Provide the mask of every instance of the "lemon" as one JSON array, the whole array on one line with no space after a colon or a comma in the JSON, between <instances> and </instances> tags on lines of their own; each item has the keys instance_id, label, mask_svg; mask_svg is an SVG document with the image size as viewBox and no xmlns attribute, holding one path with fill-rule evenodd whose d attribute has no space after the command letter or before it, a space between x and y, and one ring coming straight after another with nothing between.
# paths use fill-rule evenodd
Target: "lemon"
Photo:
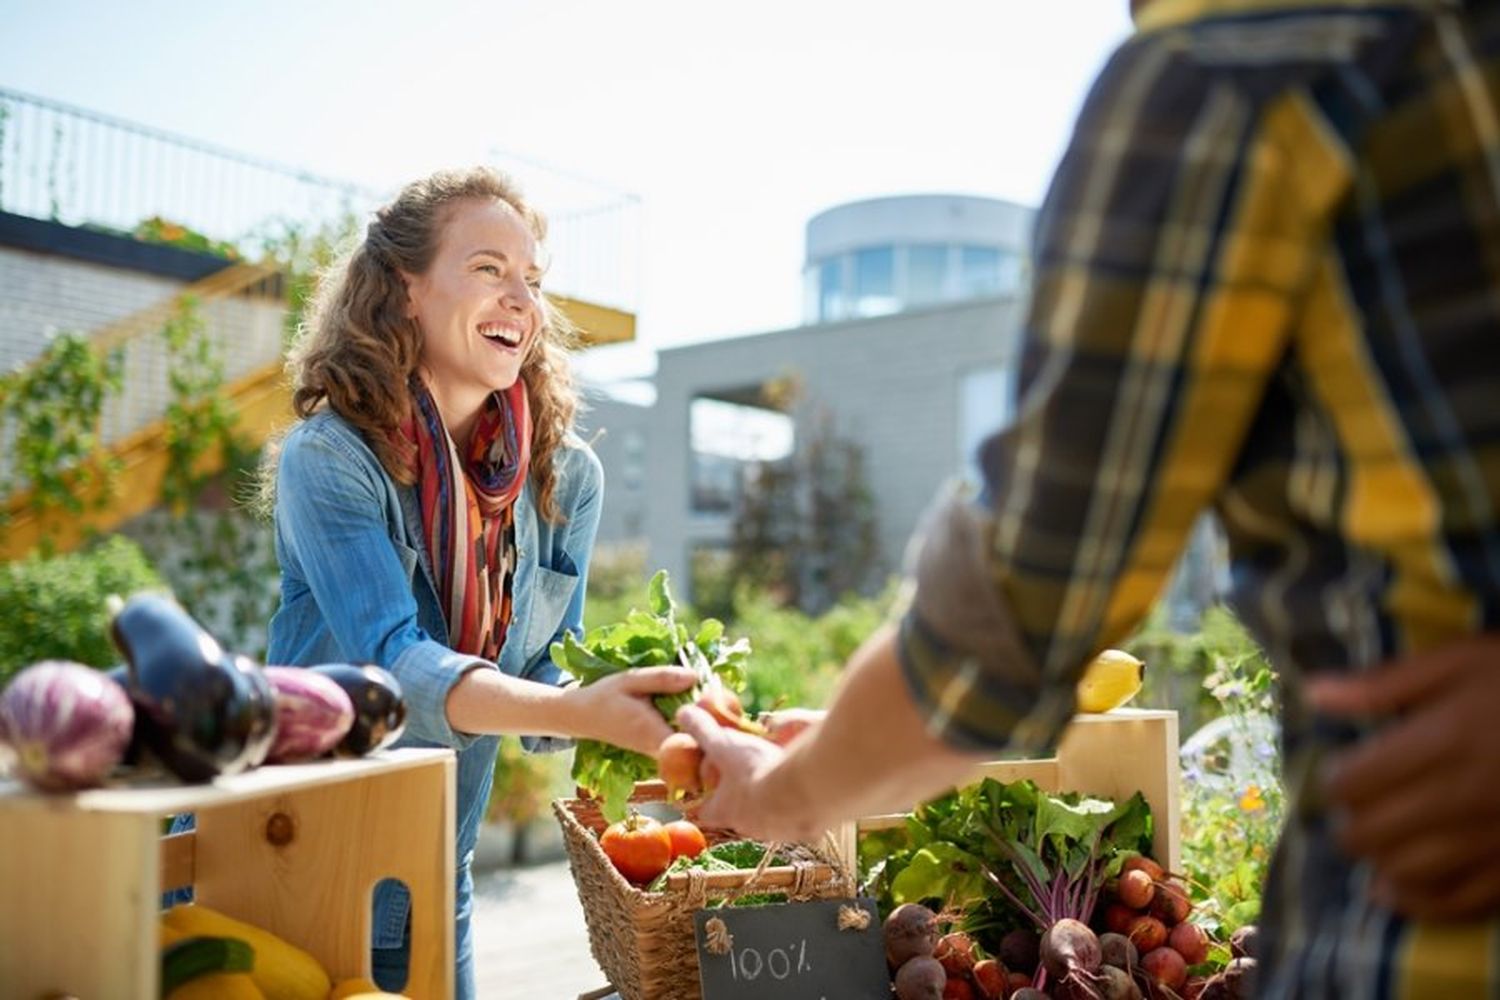
<instances>
[{"instance_id":1,"label":"lemon","mask_svg":"<svg viewBox=\"0 0 1500 1000\"><path fill-rule=\"evenodd\" d=\"M1096 713L1106 712L1124 705L1141 689L1146 664L1134 656L1121 650L1106 649L1091 661L1077 685L1077 712Z\"/></svg>"}]
</instances>

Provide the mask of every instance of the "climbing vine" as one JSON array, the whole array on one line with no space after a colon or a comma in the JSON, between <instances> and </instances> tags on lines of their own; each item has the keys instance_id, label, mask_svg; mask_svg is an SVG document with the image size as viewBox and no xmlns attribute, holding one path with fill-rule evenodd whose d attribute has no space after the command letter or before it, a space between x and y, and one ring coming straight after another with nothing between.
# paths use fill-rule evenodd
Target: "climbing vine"
<instances>
[{"instance_id":1,"label":"climbing vine","mask_svg":"<svg viewBox=\"0 0 1500 1000\"><path fill-rule=\"evenodd\" d=\"M118 466L99 446L99 423L107 395L121 390L123 357L119 349L102 355L86 338L72 332L57 335L34 364L0 376L0 437L8 459L0 460L0 497L11 497L28 490L24 508L40 516L54 509L76 514L105 505L111 499ZM0 530L8 529L8 512L0 509ZM50 551L53 539L44 536L41 548Z\"/></svg>"}]
</instances>

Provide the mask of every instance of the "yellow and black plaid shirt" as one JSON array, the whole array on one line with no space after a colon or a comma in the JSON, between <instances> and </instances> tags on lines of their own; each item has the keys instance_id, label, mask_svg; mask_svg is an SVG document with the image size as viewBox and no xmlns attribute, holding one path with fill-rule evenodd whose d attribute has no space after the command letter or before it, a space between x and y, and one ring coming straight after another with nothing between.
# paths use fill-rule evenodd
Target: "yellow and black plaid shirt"
<instances>
[{"instance_id":1,"label":"yellow and black plaid shirt","mask_svg":"<svg viewBox=\"0 0 1500 1000\"><path fill-rule=\"evenodd\" d=\"M1307 670L1357 670L1500 623L1500 8L1439 0L1379 3L1156 0L1095 83L1038 221L1033 297L1024 342L1019 420L981 448L985 493L944 503L928 525L901 645L907 681L935 731L959 746L1033 753L1050 748L1071 713L1076 675L1095 652L1126 637L1158 596L1199 512L1215 508L1231 539L1234 602L1292 688ZM1297 779L1321 753L1359 737L1357 731L1318 723L1289 706L1283 725L1292 814L1267 890L1262 996L1500 998L1500 921L1440 928L1406 923L1366 899L1368 871L1338 854L1319 809Z\"/></svg>"}]
</instances>

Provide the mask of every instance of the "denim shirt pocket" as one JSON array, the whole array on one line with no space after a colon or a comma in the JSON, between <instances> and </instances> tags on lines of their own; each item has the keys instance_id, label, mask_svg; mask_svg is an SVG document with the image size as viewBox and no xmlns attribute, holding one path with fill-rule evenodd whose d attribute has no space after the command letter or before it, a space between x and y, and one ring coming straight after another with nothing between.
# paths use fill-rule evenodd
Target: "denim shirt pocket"
<instances>
[{"instance_id":1,"label":"denim shirt pocket","mask_svg":"<svg viewBox=\"0 0 1500 1000\"><path fill-rule=\"evenodd\" d=\"M529 618L525 625L523 644L526 662L530 662L537 652L546 648L558 631L579 583L579 576L574 572L551 569L538 565L533 568L530 580Z\"/></svg>"}]
</instances>

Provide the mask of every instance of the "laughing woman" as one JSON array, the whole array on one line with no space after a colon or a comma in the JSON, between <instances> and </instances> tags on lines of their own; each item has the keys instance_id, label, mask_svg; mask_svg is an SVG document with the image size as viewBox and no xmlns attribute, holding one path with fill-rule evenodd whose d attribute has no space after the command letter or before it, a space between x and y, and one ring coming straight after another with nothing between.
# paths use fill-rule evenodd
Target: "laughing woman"
<instances>
[{"instance_id":1,"label":"laughing woman","mask_svg":"<svg viewBox=\"0 0 1500 1000\"><path fill-rule=\"evenodd\" d=\"M404 744L457 750L456 997L473 996L470 860L492 782L498 734L587 737L650 753L670 733L648 696L689 687L693 678L683 668L645 668L583 688L569 685L548 657L548 646L565 631L581 629L586 574L600 514L602 473L595 455L571 433L576 397L565 354L565 326L540 291L544 221L506 177L485 169L440 173L409 185L369 225L363 240L323 281L291 365L298 422L283 441L272 487L282 603L271 623L268 662L305 665L330 661L371 662L393 671L405 690L409 712ZM400 885L382 882L374 903L374 978L387 989L403 985L409 956L408 897Z\"/></svg>"}]
</instances>

